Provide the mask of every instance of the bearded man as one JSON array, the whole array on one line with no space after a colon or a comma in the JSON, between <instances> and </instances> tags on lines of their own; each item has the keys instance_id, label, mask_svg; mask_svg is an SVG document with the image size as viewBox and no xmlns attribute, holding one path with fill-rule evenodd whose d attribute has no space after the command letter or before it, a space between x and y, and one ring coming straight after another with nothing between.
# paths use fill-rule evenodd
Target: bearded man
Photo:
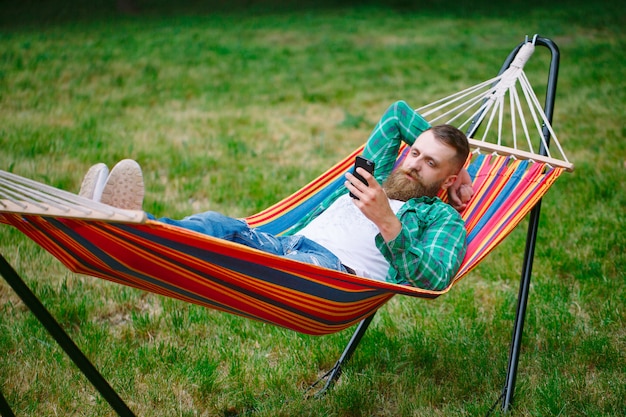
<instances>
[{"instance_id":1,"label":"bearded man","mask_svg":"<svg viewBox=\"0 0 626 417\"><path fill-rule=\"evenodd\" d=\"M470 179L463 166L469 154L468 140L461 131L450 125L431 126L403 100L389 107L368 139L363 156L376 164L373 176L361 168L356 169L366 182L361 182L351 173L347 173L345 184L285 235L276 236L250 228L245 222L211 211L192 215L180 220L161 218L156 220L248 246L257 249L293 259L374 279L434 290L446 288L461 264L466 248L464 223L458 211L462 210L473 194ZM94 165L84 179L80 194L124 209L141 209L144 193L141 169L135 161L123 160L115 166L107 176L108 170L104 164ZM395 168L399 149L404 141L411 149ZM452 207L437 197L440 190L447 190Z\"/></svg>"}]
</instances>

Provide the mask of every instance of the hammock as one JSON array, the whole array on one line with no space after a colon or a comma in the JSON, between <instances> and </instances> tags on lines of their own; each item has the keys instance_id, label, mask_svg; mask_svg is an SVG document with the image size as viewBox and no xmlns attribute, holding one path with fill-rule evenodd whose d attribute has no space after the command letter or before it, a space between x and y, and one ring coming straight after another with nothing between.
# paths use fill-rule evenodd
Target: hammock
<instances>
[{"instance_id":1,"label":"hammock","mask_svg":"<svg viewBox=\"0 0 626 417\"><path fill-rule=\"evenodd\" d=\"M452 285L441 291L435 291L377 281L294 261L229 242L154 221L136 224L32 215L3 213L4 221L14 226L61 261L66 267L75 272L107 279L125 285L282 326L299 332L318 335L340 331L362 320L396 294L434 298L448 291ZM476 198L463 214L468 226L468 252L454 283L464 276L518 223L558 176L562 169L494 155L477 155L476 161L468 167L476 188ZM295 207L307 206L309 201L300 201L321 184L314 181L282 206L249 218L251 224L271 222L257 227L271 229L279 223L285 226L285 219ZM324 175L328 178L343 178L343 165L351 165L354 158L348 157L340 166ZM18 182L18 177L2 172L2 181ZM39 186L57 196L59 191ZM324 193L334 187L326 186L320 193Z\"/></svg>"},{"instance_id":2,"label":"hammock","mask_svg":"<svg viewBox=\"0 0 626 417\"><path fill-rule=\"evenodd\" d=\"M534 155L532 160L520 160L520 150L503 148L499 134L497 148L509 154L483 154L480 149L494 149L475 139L470 143L477 148L467 166L477 194L462 215L466 222L468 234L468 250L460 270L449 287L440 291L435 291L371 280L294 261L172 226L145 219L144 214L119 210L0 170L0 210L3 222L14 226L61 261L69 269L77 273L98 277L147 291L281 326L303 333L319 335L337 332L353 325L368 316L396 294L428 298L435 298L445 293L474 267L518 224L564 170L572 167L568 162ZM417 110L431 121L453 123L469 111L469 116L458 126L463 127L478 116L499 115L501 126L505 94L518 98L516 85L522 86L524 94L534 97L533 91L525 86L522 68L534 49L533 43L527 42L508 71L493 79ZM275 234L284 232L343 183L345 172L352 167L354 156L361 152L362 146L318 178L291 196L262 212L246 218L250 225ZM540 114L541 123L548 122L540 106L533 106L533 115ZM524 133L528 133L525 119L521 119Z\"/></svg>"},{"instance_id":3,"label":"hammock","mask_svg":"<svg viewBox=\"0 0 626 417\"><path fill-rule=\"evenodd\" d=\"M539 201L562 172L574 169L563 152L550 123L522 69L535 49L536 38L520 45L509 58L510 65L506 65L498 76L416 110L432 124L449 123L467 131L473 151L466 164L476 194L461 215L466 221L468 250L460 269L448 288L436 291L377 281L291 260L173 226L146 219L145 213L118 209L0 170L0 222L15 227L58 259L73 272L102 278L121 284L313 335L329 334L343 330L367 318L396 294L425 298L435 298L447 292L508 235ZM300 219L344 183L344 174L352 168L354 157L362 152L362 145L319 177L292 195L261 212L245 218L251 226L276 234L288 232ZM556 156L549 154L547 141L551 137L558 152ZM407 149L406 145L397 156L400 161ZM539 142L539 149L533 149L532 144Z\"/></svg>"}]
</instances>

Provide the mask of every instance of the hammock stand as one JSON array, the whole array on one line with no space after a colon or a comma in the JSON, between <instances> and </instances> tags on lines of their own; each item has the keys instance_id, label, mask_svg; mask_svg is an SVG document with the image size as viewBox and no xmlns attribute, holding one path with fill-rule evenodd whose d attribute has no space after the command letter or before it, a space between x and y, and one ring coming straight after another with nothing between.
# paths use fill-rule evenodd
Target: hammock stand
<instances>
[{"instance_id":1,"label":"hammock stand","mask_svg":"<svg viewBox=\"0 0 626 417\"><path fill-rule=\"evenodd\" d=\"M339 377L342 367L350 358L378 308L396 294L434 298L447 292L453 284L441 291L431 291L370 280L277 257L145 219L145 213L115 209L57 189L50 190L45 205L31 201L41 193L28 188L34 182L0 171L0 222L13 225L60 260L72 271L103 278L119 283L311 334L329 334L361 322L338 362L329 373L324 391ZM475 256L465 260L454 282L462 278L531 211L521 282L506 383L501 396L503 410L508 410L512 401L537 232L541 197L562 171L574 168L569 162L562 163L549 155L548 141L554 134L551 128L559 60L558 47L549 39L534 37L532 45L546 46L552 52L539 154L529 156L534 162L517 160L516 156L525 156L524 152L507 153L509 148L471 139L472 146L510 156L505 158L477 155L478 162L467 167L479 191L463 214L469 231L468 242ZM119 415L134 415L74 343L4 258L0 254L0 273L95 387ZM245 219L252 225L274 233L285 232L296 219L315 206L337 187L361 147L301 191L256 215ZM487 125L485 136L497 112L487 118L490 99L482 96L482 105L465 128L471 138L480 132L484 121ZM508 191L509 183L525 183L524 195L516 195L516 203L525 205L524 210L509 210L510 200L498 200L498 193ZM454 122L439 119L450 114L436 115L440 108L430 109L426 106L418 111L432 122ZM522 42L507 58L499 74L516 65L518 52L530 42ZM0 393L0 413L7 416L13 415L4 397ZM161 275L175 275L183 283L159 279ZM9 197L23 188L29 191L16 200ZM151 275L144 270L146 264L160 270ZM518 171L533 172L532 178L517 175ZM492 217L502 217L501 222L490 223ZM76 204L69 209L63 204L69 201ZM498 177L490 177L496 166ZM488 212L494 206L497 213ZM202 295L208 291L212 298ZM86 215L96 212L96 217Z\"/></svg>"},{"instance_id":2,"label":"hammock stand","mask_svg":"<svg viewBox=\"0 0 626 417\"><path fill-rule=\"evenodd\" d=\"M500 396L496 402L501 402L501 408L504 412L508 412L512 405L522 340L526 309L528 301L536 241L538 233L541 205L540 198L530 212L518 297L509 354L506 378ZM309 388L310 390L326 378L326 383L316 394L316 396L323 395L340 376L343 367L350 359L375 316L376 311L372 315L360 322L340 357L332 368ZM560 57L559 49L553 41L547 38L535 37L534 44L548 48L551 54L545 99L543 108L548 121L552 122L555 103ZM547 125L544 125L542 129L543 140L539 144L539 155L547 155L551 133ZM467 138L473 138L483 120L483 112L475 116L466 132ZM508 69L525 42L522 42L515 48L511 52L501 67L499 75Z\"/></svg>"}]
</instances>

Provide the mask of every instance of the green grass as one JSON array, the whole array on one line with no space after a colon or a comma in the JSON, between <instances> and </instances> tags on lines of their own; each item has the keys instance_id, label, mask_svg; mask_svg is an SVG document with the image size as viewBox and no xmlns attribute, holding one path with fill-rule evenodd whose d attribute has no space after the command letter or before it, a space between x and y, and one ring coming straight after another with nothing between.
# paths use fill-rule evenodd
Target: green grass
<instances>
[{"instance_id":1,"label":"green grass","mask_svg":"<svg viewBox=\"0 0 626 417\"><path fill-rule=\"evenodd\" d=\"M528 35L539 33L554 40L562 51L554 126L576 171L562 176L545 197L516 390L515 414L526 416L616 416L626 414L625 256L626 158L625 132L626 74L624 19L620 2L510 2L497 8L489 2L394 1L384 7L372 2L238 2L170 2L145 0L136 16L117 13L113 2L3 2L0 17L0 168L75 192L87 167L99 160L111 165L123 157L136 158L143 166L147 184L146 209L157 215L181 216L208 208L236 216L254 213L301 187L365 140L380 115L393 100L404 99L416 107L493 76L510 50ZM311 337L67 272L55 259L8 226L0 226L0 250L135 413L144 416L483 416L498 396L504 380L525 238L524 223L450 294L433 301L396 297L381 309L335 389L320 399L304 399L304 390L335 363L352 331L321 337ZM106 416L114 413L4 281L0 281L0 388L18 416ZM547 52L541 51L526 68L531 81L540 88L545 84Z\"/></svg>"}]
</instances>

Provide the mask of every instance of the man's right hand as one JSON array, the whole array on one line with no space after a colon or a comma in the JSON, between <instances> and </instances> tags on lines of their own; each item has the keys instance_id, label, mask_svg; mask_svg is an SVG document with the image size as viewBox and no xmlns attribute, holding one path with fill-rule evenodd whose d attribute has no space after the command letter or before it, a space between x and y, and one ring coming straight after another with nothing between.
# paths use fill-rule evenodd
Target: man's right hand
<instances>
[{"instance_id":1,"label":"man's right hand","mask_svg":"<svg viewBox=\"0 0 626 417\"><path fill-rule=\"evenodd\" d=\"M388 197L382 187L371 174L362 168L357 168L362 177L368 182L366 186L350 173L346 173L346 179L345 186L359 199L352 199L353 203L359 208L364 215L377 226L384 240L387 242L396 238L402 229L402 225L390 206Z\"/></svg>"}]
</instances>

